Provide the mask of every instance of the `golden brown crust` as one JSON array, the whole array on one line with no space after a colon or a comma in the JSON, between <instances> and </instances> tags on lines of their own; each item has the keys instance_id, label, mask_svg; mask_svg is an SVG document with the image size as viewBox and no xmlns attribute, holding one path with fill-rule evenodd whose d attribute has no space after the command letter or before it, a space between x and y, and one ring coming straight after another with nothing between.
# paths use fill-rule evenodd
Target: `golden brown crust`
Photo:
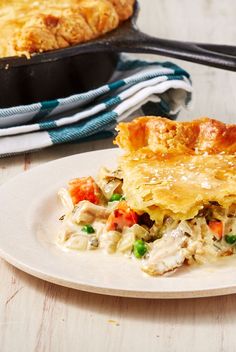
<instances>
[{"instance_id":1,"label":"golden brown crust","mask_svg":"<svg viewBox=\"0 0 236 352\"><path fill-rule=\"evenodd\" d=\"M127 20L133 13L133 9L135 1L136 0L109 0L114 6L116 10L121 21Z\"/></svg>"},{"instance_id":2,"label":"golden brown crust","mask_svg":"<svg viewBox=\"0 0 236 352\"><path fill-rule=\"evenodd\" d=\"M236 154L236 124L228 125L216 120L208 118L202 118L189 122L177 122L161 117L151 117L142 117L135 119L129 123L120 123L117 129L119 133L116 139L115 143L130 153L134 152L146 155L151 155L156 153L160 154L186 154L197 155L206 153L211 154L217 154L221 153L228 154Z\"/></svg>"},{"instance_id":3,"label":"golden brown crust","mask_svg":"<svg viewBox=\"0 0 236 352\"><path fill-rule=\"evenodd\" d=\"M190 219L196 216L200 210L212 202L216 202L225 209L236 203L236 125L228 125L212 119L204 118L190 122L175 122L159 117L141 117L129 123L119 123L118 128L119 133L115 143L127 152L118 161L123 174L123 191L129 206L138 213L147 212L154 221L162 221L165 216L178 220Z\"/></svg>"},{"instance_id":4,"label":"golden brown crust","mask_svg":"<svg viewBox=\"0 0 236 352\"><path fill-rule=\"evenodd\" d=\"M137 154L133 154L133 157L129 156L123 156L120 160L120 167L123 173L123 189L125 197L130 207L134 210L139 213L147 212L153 220L162 221L165 216L169 216L177 220L183 220L190 219L196 216L200 210L211 202L218 202L223 208L228 209L232 204L236 204L236 155L207 154L199 155L168 155L168 157L142 158L138 159Z\"/></svg>"},{"instance_id":5,"label":"golden brown crust","mask_svg":"<svg viewBox=\"0 0 236 352\"><path fill-rule=\"evenodd\" d=\"M40 6L35 7L33 2L28 2L24 0L19 1L11 0L10 4L0 3L0 30L3 29L4 33L3 37L0 41L0 57L14 55L29 54L62 48L81 43L94 39L118 27L121 21L125 20L132 15L134 0L70 0L66 1L62 0L41 1ZM5 16L1 16L1 12L4 14L8 12L13 15ZM15 11L8 11L8 8ZM20 21L16 18L19 17Z\"/></svg>"}]
</instances>

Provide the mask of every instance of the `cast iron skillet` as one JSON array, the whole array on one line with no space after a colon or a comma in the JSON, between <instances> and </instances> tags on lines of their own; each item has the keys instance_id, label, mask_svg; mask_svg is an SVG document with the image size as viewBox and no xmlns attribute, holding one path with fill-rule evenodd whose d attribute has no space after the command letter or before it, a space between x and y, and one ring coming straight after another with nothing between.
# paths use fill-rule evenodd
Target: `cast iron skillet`
<instances>
[{"instance_id":1,"label":"cast iron skillet","mask_svg":"<svg viewBox=\"0 0 236 352\"><path fill-rule=\"evenodd\" d=\"M45 101L68 96L81 92L84 92L104 84L108 81L115 69L118 58L118 54L111 52L99 52L95 54L77 53L76 47L72 47L73 50L56 50L55 53L51 52L43 54L37 54L30 59L14 57L0 60L0 82L1 86L0 95L0 108L29 104L36 102Z\"/></svg>"},{"instance_id":2,"label":"cast iron skillet","mask_svg":"<svg viewBox=\"0 0 236 352\"><path fill-rule=\"evenodd\" d=\"M22 57L16 57L0 59L0 80L1 84L0 101L0 108L30 103L58 98L67 96L94 88L107 82L115 69L120 52L141 53L148 53L157 54L233 71L236 71L236 47L232 46L194 43L169 40L151 37L139 31L136 26L136 21L139 10L138 2L136 2L134 14L131 19L123 23L119 28L96 40L71 47L33 55L30 59Z\"/></svg>"}]
</instances>

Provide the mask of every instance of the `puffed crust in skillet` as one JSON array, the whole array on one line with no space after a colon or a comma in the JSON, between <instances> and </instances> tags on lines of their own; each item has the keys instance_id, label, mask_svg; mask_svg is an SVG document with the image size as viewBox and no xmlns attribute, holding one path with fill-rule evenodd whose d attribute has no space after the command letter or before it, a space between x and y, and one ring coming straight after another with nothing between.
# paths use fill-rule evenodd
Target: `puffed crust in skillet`
<instances>
[{"instance_id":1,"label":"puffed crust in skillet","mask_svg":"<svg viewBox=\"0 0 236 352\"><path fill-rule=\"evenodd\" d=\"M5 57L15 55L23 55L30 56L30 54L62 48L81 43L94 39L118 27L121 22L129 18L133 12L134 0L61 0L41 1L38 6L36 2L23 0L19 1L12 0L8 3L3 0L0 3L0 29L4 34L4 38L0 40L0 56Z\"/></svg>"}]
</instances>

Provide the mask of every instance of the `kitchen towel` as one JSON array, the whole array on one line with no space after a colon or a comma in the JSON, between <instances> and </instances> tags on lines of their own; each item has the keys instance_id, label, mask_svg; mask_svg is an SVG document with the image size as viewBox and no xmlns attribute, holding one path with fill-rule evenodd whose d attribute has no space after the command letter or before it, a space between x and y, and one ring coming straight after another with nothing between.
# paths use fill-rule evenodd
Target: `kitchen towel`
<instances>
[{"instance_id":1,"label":"kitchen towel","mask_svg":"<svg viewBox=\"0 0 236 352\"><path fill-rule=\"evenodd\" d=\"M192 87L190 76L185 70L170 62L164 62L133 60L121 57L116 69L109 83L103 86L84 93L77 94L69 97L22 106L0 109L0 157L38 150L43 148L62 143L76 142L91 136L95 137L115 133L115 126L118 122L142 115L153 115L166 116L174 119L182 107L186 106L191 99Z\"/></svg>"}]
</instances>

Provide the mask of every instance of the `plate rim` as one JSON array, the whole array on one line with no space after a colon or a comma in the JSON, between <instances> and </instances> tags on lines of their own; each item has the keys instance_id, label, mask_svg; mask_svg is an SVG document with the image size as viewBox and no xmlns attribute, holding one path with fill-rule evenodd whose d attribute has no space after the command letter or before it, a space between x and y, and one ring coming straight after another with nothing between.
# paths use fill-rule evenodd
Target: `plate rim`
<instances>
[{"instance_id":1,"label":"plate rim","mask_svg":"<svg viewBox=\"0 0 236 352\"><path fill-rule=\"evenodd\" d=\"M177 291L149 291L125 290L94 286L96 285L88 285L70 282L58 277L53 277L46 274L33 269L26 265L19 262L12 257L7 254L0 249L0 257L6 261L7 263L24 272L34 277L47 282L60 286L77 290L84 292L92 293L116 297L132 298L145 299L184 299L199 298L214 297L228 295L236 293L236 286L229 286L218 288L213 288L193 291L189 290Z\"/></svg>"}]
</instances>

